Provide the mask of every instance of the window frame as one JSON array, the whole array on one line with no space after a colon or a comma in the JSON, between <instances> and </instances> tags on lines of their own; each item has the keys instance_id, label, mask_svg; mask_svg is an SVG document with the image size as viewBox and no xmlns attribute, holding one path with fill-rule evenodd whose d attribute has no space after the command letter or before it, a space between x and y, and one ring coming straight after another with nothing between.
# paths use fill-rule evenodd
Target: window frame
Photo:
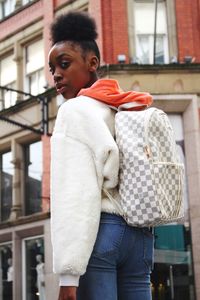
<instances>
[{"instance_id":1,"label":"window frame","mask_svg":"<svg viewBox=\"0 0 200 300\"><path fill-rule=\"evenodd\" d=\"M17 65L13 58L14 57L14 53L12 48L9 52L3 53L0 57L0 85L4 87L16 89L17 85ZM8 108L15 105L17 101L17 94L13 92L0 89L0 111L4 109ZM11 58L11 59L15 65L14 69L12 70L15 71L15 75L12 81L6 83L2 82L1 72L3 72L2 64L3 60L8 59L6 58ZM10 103L10 105L6 105L5 100L4 98L6 93L9 93ZM13 104L11 98L12 96L14 99Z\"/></svg>"},{"instance_id":2,"label":"window frame","mask_svg":"<svg viewBox=\"0 0 200 300\"><path fill-rule=\"evenodd\" d=\"M0 2L0 4L1 8L0 6L1 11L0 16L0 20L2 20L6 18L12 14L15 10L16 1L14 0L4 0ZM6 9L6 3L11 7L9 7L9 11L7 14ZM13 6L13 7L10 6L14 5Z\"/></svg>"},{"instance_id":3,"label":"window frame","mask_svg":"<svg viewBox=\"0 0 200 300\"><path fill-rule=\"evenodd\" d=\"M29 210L31 210L31 206L27 205L30 199L30 198L27 197L27 194L29 194L27 191L27 186L29 175L28 171L29 173L30 154L30 145L40 142L41 144L41 149L42 147L42 140L41 140L35 139L37 140L30 140L22 144L23 162L24 162L23 171L23 196L24 194L23 201L23 207L22 212L23 210L23 216L27 217L31 215L33 215L37 213L41 213L42 211L42 176L40 182L41 188L40 203L41 209L35 212L33 212L29 213ZM41 150L41 163L42 169L43 167L43 157L42 148ZM43 173L43 169L41 171L41 176Z\"/></svg>"},{"instance_id":4,"label":"window frame","mask_svg":"<svg viewBox=\"0 0 200 300\"><path fill-rule=\"evenodd\" d=\"M0 242L0 248L7 245L11 246L11 250L12 256L11 258L13 259L13 255L14 257L13 252L13 242L11 239L10 241L2 242ZM3 292L3 276L2 279L2 291L0 292ZM14 280L14 275L13 278ZM0 258L1 260L1 256ZM0 263L1 265L1 261Z\"/></svg>"},{"instance_id":5,"label":"window frame","mask_svg":"<svg viewBox=\"0 0 200 300\"><path fill-rule=\"evenodd\" d=\"M28 54L28 47L40 41L44 42L43 37L44 36L40 35L31 40L30 40L25 44L23 45L24 59L24 69L23 67L24 75L24 90L29 93L35 96L44 92L45 92L45 88L41 89L41 92L39 89L39 74L43 69L44 78L44 82L45 80L45 58L44 47L43 50L44 60L44 64L43 66L38 68L38 69L31 72L27 72ZM35 75L37 79L37 91L35 92L30 90L30 77L32 76ZM45 82L44 83L45 86Z\"/></svg>"},{"instance_id":6,"label":"window frame","mask_svg":"<svg viewBox=\"0 0 200 300\"><path fill-rule=\"evenodd\" d=\"M166 38L164 44L168 42L168 61L164 60L164 64L168 64L169 63L173 60L178 57L177 33L176 30L176 23L175 6L174 1L168 0L164 0L166 3L166 10L167 29L167 33ZM128 25L129 47L129 51L130 63L138 63L136 52L136 30L135 23L134 8L135 0L127 0L127 5ZM151 3L154 1L152 0L141 0L137 2Z\"/></svg>"},{"instance_id":7,"label":"window frame","mask_svg":"<svg viewBox=\"0 0 200 300\"><path fill-rule=\"evenodd\" d=\"M45 248L45 238L44 234L39 234L41 235L35 235L23 238L21 241L22 243L22 300L26 300L27 284L26 268L27 264L26 255L26 241L33 240L40 238L44 239L43 240L44 246L44 250ZM44 253L43 255L45 256L45 250Z\"/></svg>"}]
</instances>

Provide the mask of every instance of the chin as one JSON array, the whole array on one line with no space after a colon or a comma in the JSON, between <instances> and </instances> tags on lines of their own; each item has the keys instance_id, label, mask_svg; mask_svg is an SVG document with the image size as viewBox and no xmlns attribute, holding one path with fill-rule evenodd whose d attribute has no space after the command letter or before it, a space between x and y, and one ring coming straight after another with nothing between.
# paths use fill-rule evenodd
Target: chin
<instances>
[{"instance_id":1,"label":"chin","mask_svg":"<svg viewBox=\"0 0 200 300\"><path fill-rule=\"evenodd\" d=\"M71 99L76 97L78 93L74 94L64 93L61 95L67 100Z\"/></svg>"},{"instance_id":2,"label":"chin","mask_svg":"<svg viewBox=\"0 0 200 300\"><path fill-rule=\"evenodd\" d=\"M62 95L64 99L68 100L72 98L73 98L73 96L65 93L60 94Z\"/></svg>"}]
</instances>

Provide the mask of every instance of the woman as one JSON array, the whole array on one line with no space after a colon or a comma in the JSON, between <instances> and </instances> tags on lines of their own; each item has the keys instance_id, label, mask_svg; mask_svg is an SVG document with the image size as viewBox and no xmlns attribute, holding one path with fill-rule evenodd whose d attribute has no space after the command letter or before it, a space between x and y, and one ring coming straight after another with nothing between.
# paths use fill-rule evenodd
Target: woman
<instances>
[{"instance_id":1,"label":"woman","mask_svg":"<svg viewBox=\"0 0 200 300\"><path fill-rule=\"evenodd\" d=\"M86 14L79 12L70 12L57 18L51 27L52 47L49 54L49 66L54 79L56 90L67 100L59 109L51 142L51 197L53 260L54 271L60 275L60 287L59 300L151 300L150 285L150 275L152 262L153 244L153 237L148 228L141 229L128 226L113 203L107 197L103 190L107 190L119 202L119 195L117 190L119 166L119 157L118 148L114 139L114 120L115 112L108 105L117 107L124 103L138 101L149 106L152 101L151 95L145 93L127 92L122 91L115 80L105 79L98 80L97 72L100 62L100 54L95 40L97 36L95 21Z\"/></svg>"}]
</instances>

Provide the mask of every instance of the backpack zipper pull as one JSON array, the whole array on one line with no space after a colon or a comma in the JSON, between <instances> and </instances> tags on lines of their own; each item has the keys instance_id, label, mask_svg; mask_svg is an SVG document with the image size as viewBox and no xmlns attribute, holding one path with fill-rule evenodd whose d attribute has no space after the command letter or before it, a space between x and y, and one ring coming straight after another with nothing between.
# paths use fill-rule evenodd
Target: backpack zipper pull
<instances>
[{"instance_id":1,"label":"backpack zipper pull","mask_svg":"<svg viewBox=\"0 0 200 300\"><path fill-rule=\"evenodd\" d=\"M147 144L144 148L144 151L148 159L152 156L151 150L149 146Z\"/></svg>"}]
</instances>

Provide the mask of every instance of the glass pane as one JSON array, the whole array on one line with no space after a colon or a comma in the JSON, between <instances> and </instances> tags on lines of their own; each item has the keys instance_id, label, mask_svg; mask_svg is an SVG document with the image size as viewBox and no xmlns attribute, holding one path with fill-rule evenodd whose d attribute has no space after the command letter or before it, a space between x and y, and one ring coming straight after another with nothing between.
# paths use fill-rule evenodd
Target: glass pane
<instances>
[{"instance_id":1,"label":"glass pane","mask_svg":"<svg viewBox=\"0 0 200 300\"><path fill-rule=\"evenodd\" d=\"M134 11L135 21L135 26L136 34L152 34L154 33L155 13L155 3L153 0L151 3L146 1L141 1L140 3L136 1L133 7ZM157 11L157 34L167 34L167 23L166 8L165 1L163 2L158 2Z\"/></svg>"},{"instance_id":2,"label":"glass pane","mask_svg":"<svg viewBox=\"0 0 200 300\"><path fill-rule=\"evenodd\" d=\"M29 86L29 92L33 95L37 95L44 92L45 90L44 85L45 87L45 83L44 70L42 69L28 76Z\"/></svg>"},{"instance_id":3,"label":"glass pane","mask_svg":"<svg viewBox=\"0 0 200 300\"><path fill-rule=\"evenodd\" d=\"M31 44L25 48L26 54L26 74L30 74L39 70L43 68L45 63L44 56L44 42L43 40L39 40Z\"/></svg>"},{"instance_id":4,"label":"glass pane","mask_svg":"<svg viewBox=\"0 0 200 300\"><path fill-rule=\"evenodd\" d=\"M25 169L26 167L25 174L26 178L25 179L25 193L26 197L25 210L25 214L27 215L41 211L42 207L41 206L42 202L41 201L41 194L42 172L42 145L41 141L37 142L29 145L25 147L25 154L26 158Z\"/></svg>"},{"instance_id":5,"label":"glass pane","mask_svg":"<svg viewBox=\"0 0 200 300\"><path fill-rule=\"evenodd\" d=\"M15 0L6 0L5 3L5 16L7 16L13 12L15 8Z\"/></svg>"},{"instance_id":6,"label":"glass pane","mask_svg":"<svg viewBox=\"0 0 200 300\"><path fill-rule=\"evenodd\" d=\"M176 224L178 225L170 225L162 226L155 228L155 263L154 270L152 274L153 300L161 299L162 300L168 299L185 300L194 300L194 280L192 268L191 248L190 237L190 229L184 225Z\"/></svg>"},{"instance_id":7,"label":"glass pane","mask_svg":"<svg viewBox=\"0 0 200 300\"><path fill-rule=\"evenodd\" d=\"M158 64L163 64L164 62L164 44L163 37L161 37L157 36L156 39L156 52L155 63Z\"/></svg>"},{"instance_id":8,"label":"glass pane","mask_svg":"<svg viewBox=\"0 0 200 300\"><path fill-rule=\"evenodd\" d=\"M24 290L24 300L45 300L45 283L44 276L45 272L44 255L44 241L42 237L37 237L39 238L36 238L25 240L25 247L24 276L25 280L24 285L25 283Z\"/></svg>"},{"instance_id":9,"label":"glass pane","mask_svg":"<svg viewBox=\"0 0 200 300\"><path fill-rule=\"evenodd\" d=\"M4 109L4 101L3 90L0 89L0 111Z\"/></svg>"},{"instance_id":10,"label":"glass pane","mask_svg":"<svg viewBox=\"0 0 200 300\"><path fill-rule=\"evenodd\" d=\"M12 293L13 279L13 275L12 256L12 245L11 243L7 243L5 244L0 244L0 299L3 300L12 300Z\"/></svg>"},{"instance_id":11,"label":"glass pane","mask_svg":"<svg viewBox=\"0 0 200 300\"><path fill-rule=\"evenodd\" d=\"M33 94L31 95L36 95L38 94L37 81L36 73L33 74L28 77L29 81L29 93Z\"/></svg>"},{"instance_id":12,"label":"glass pane","mask_svg":"<svg viewBox=\"0 0 200 300\"><path fill-rule=\"evenodd\" d=\"M138 57L138 63L147 64L152 64L154 61L153 57L154 47L154 42L155 20L155 5L154 1L139 1L135 0L134 7L133 5L134 13L135 28L136 42L136 60ZM158 1L157 14L157 21L156 32L157 36L156 47L156 52L155 63L159 64L168 63L168 49L167 24L166 9L166 5L165 1L162 2Z\"/></svg>"},{"instance_id":13,"label":"glass pane","mask_svg":"<svg viewBox=\"0 0 200 300\"><path fill-rule=\"evenodd\" d=\"M139 63L145 64L149 64L150 62L150 53L149 40L149 36L145 35L140 35L142 36L138 36L137 51L137 56L139 59Z\"/></svg>"},{"instance_id":14,"label":"glass pane","mask_svg":"<svg viewBox=\"0 0 200 300\"><path fill-rule=\"evenodd\" d=\"M0 2L0 21L2 19L4 15L3 8L3 3Z\"/></svg>"},{"instance_id":15,"label":"glass pane","mask_svg":"<svg viewBox=\"0 0 200 300\"><path fill-rule=\"evenodd\" d=\"M43 69L39 71L38 72L38 93L42 93L45 91L45 87L44 89L46 83L45 80L44 71Z\"/></svg>"},{"instance_id":16,"label":"glass pane","mask_svg":"<svg viewBox=\"0 0 200 300\"><path fill-rule=\"evenodd\" d=\"M3 58L0 62L0 66L1 70L0 75L0 82L2 86L8 86L14 82L16 81L17 77L17 66L15 61L14 60L14 56L13 54Z\"/></svg>"},{"instance_id":17,"label":"glass pane","mask_svg":"<svg viewBox=\"0 0 200 300\"><path fill-rule=\"evenodd\" d=\"M7 108L16 104L17 98L17 94L16 92L8 91L4 90L3 96L4 100L3 98L4 102L4 108ZM11 84L10 84L6 87L11 88L15 89L16 87L15 83Z\"/></svg>"},{"instance_id":18,"label":"glass pane","mask_svg":"<svg viewBox=\"0 0 200 300\"><path fill-rule=\"evenodd\" d=\"M1 183L1 221L4 221L8 219L10 215L12 203L12 182L13 178L14 168L13 164L11 163L12 159L12 155L11 152L8 152L1 155L1 171L0 169Z\"/></svg>"}]
</instances>

